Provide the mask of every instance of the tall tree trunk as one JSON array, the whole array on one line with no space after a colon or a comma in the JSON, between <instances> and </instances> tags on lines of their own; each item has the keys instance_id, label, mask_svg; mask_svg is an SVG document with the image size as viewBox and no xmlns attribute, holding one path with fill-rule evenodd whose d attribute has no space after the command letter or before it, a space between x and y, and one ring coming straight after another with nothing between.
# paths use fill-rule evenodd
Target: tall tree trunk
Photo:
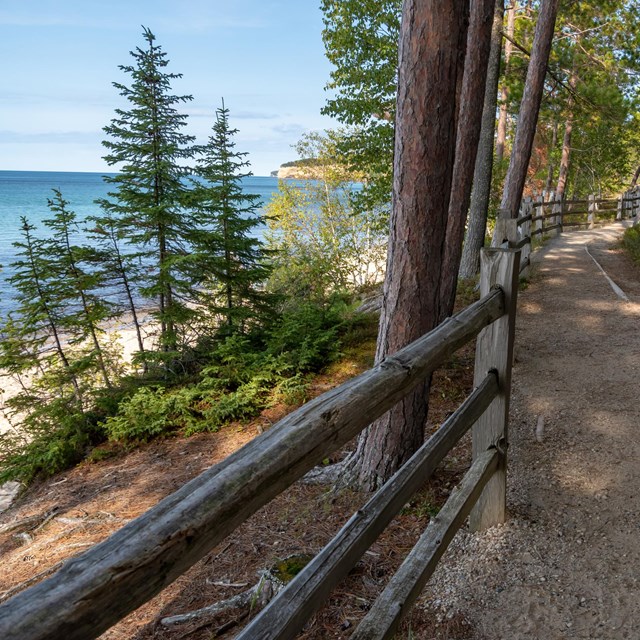
<instances>
[{"instance_id":1,"label":"tall tree trunk","mask_svg":"<svg viewBox=\"0 0 640 640\"><path fill-rule=\"evenodd\" d=\"M509 89L506 82L501 86L500 93L500 106L497 130L496 147L496 162L500 163L504 157L507 132L508 102L509 96ZM512 41L515 30L515 19L518 6L517 0L513 0L512 4L507 9L507 21L506 34L508 37L505 41L505 77L508 73L510 60L513 49Z\"/></svg>"},{"instance_id":2,"label":"tall tree trunk","mask_svg":"<svg viewBox=\"0 0 640 640\"><path fill-rule=\"evenodd\" d=\"M565 194L570 165L571 147L571 143L574 115L574 106L575 100L573 92L577 86L578 78L574 69L569 79L568 85L571 90L568 99L568 109L563 140L562 153L556 190L556 199L562 199Z\"/></svg>"},{"instance_id":3,"label":"tall tree trunk","mask_svg":"<svg viewBox=\"0 0 640 640\"><path fill-rule=\"evenodd\" d=\"M393 185L393 205L390 223L389 251L376 360L381 360L430 330L437 324L442 262L455 153L457 106L455 100L460 55L464 55L468 9L464 2L441 2L434 0L404 0L400 35L399 70ZM364 490L371 490L383 483L409 458L422 442L427 409L429 382L424 382L361 435L351 469Z\"/></svg>"},{"instance_id":4,"label":"tall tree trunk","mask_svg":"<svg viewBox=\"0 0 640 640\"><path fill-rule=\"evenodd\" d=\"M542 0L535 32L531 56L528 68L515 137L504 187L501 209L508 211L509 217L517 217L522 196L535 133L544 84L548 59L551 47L559 0Z\"/></svg>"},{"instance_id":5,"label":"tall tree trunk","mask_svg":"<svg viewBox=\"0 0 640 640\"><path fill-rule=\"evenodd\" d=\"M469 223L461 259L459 274L460 278L472 278L478 273L480 262L480 251L484 243L492 180L495 122L502 39L502 29L504 13L504 0L496 0L491 35L491 41L483 106L481 129L475 165L469 212Z\"/></svg>"},{"instance_id":6,"label":"tall tree trunk","mask_svg":"<svg viewBox=\"0 0 640 640\"><path fill-rule=\"evenodd\" d=\"M471 4L470 20L466 44L466 50L463 79L456 129L457 133L455 159L448 213L447 228L441 277L439 313L439 322L451 315L454 307L458 274L468 210L469 206L483 113L477 106L484 102L487 74L487 66L490 54L493 19L495 12L495 0L477 0Z\"/></svg>"},{"instance_id":7,"label":"tall tree trunk","mask_svg":"<svg viewBox=\"0 0 640 640\"><path fill-rule=\"evenodd\" d=\"M554 121L552 133L552 139L549 151L548 169L547 178L545 186L545 190L548 194L551 190L553 185L554 172L553 155L557 144L558 128L558 122Z\"/></svg>"}]
</instances>

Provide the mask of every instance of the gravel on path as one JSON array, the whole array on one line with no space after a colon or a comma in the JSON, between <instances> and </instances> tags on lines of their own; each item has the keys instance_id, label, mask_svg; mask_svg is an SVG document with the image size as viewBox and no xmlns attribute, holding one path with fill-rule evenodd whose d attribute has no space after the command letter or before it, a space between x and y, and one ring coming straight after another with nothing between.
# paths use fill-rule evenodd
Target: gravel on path
<instances>
[{"instance_id":1,"label":"gravel on path","mask_svg":"<svg viewBox=\"0 0 640 640\"><path fill-rule=\"evenodd\" d=\"M459 532L424 593L421 601L435 608L444 619L462 612L475 629L470 639L640 639L640 390L640 272L616 246L624 227L619 223L603 229L563 234L534 254L535 272L530 284L520 293L510 425L508 497L509 522L481 533ZM618 298L589 253L629 298L628 303Z\"/></svg>"}]
</instances>

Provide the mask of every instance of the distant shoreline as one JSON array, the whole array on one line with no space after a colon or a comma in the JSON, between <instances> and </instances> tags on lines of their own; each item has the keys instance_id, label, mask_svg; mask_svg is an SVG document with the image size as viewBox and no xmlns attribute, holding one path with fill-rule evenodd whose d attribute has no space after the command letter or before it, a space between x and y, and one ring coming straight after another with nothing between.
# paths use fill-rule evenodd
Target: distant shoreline
<instances>
[{"instance_id":1,"label":"distant shoreline","mask_svg":"<svg viewBox=\"0 0 640 640\"><path fill-rule=\"evenodd\" d=\"M7 173L19 173L26 174L24 173L51 174L74 174L87 175L112 176L118 175L118 172L101 171L80 171L58 170L43 170L21 169L0 169L0 174ZM274 178L270 175L262 175L252 174L252 177L257 178Z\"/></svg>"}]
</instances>

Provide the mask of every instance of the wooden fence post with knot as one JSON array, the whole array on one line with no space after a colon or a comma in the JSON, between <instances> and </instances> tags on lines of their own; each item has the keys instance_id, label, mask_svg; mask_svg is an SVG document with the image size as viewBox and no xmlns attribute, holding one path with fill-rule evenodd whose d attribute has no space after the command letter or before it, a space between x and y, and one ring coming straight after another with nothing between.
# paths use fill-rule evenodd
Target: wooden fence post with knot
<instances>
[{"instance_id":1,"label":"wooden fence post with knot","mask_svg":"<svg viewBox=\"0 0 640 640\"><path fill-rule=\"evenodd\" d=\"M498 374L499 393L473 427L473 454L474 460L493 447L501 453L499 467L486 486L470 516L471 529L477 531L504 522L506 517L506 450L508 442L508 420L511 384L518 284L519 280L520 250L499 247L484 249L481 254L480 295L485 296L496 286L503 288L505 296L505 314L481 332L477 338L474 377L474 385L478 386L490 370Z\"/></svg>"}]
</instances>

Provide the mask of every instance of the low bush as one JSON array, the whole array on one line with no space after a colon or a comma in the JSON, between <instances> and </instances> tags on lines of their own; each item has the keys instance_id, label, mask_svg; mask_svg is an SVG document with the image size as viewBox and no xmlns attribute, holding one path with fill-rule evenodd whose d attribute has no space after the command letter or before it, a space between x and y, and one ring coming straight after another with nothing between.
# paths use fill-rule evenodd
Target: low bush
<instances>
[{"instance_id":1,"label":"low bush","mask_svg":"<svg viewBox=\"0 0 640 640\"><path fill-rule=\"evenodd\" d=\"M640 264L640 226L634 226L627 229L623 235L622 244L623 247L627 253L636 263Z\"/></svg>"},{"instance_id":2,"label":"low bush","mask_svg":"<svg viewBox=\"0 0 640 640\"><path fill-rule=\"evenodd\" d=\"M181 431L187 435L202 431L215 431L225 424L233 421L250 419L273 403L299 404L306 400L308 376L334 361L339 355L339 335L354 324L347 314L348 307L343 299L336 297L325 304L302 303L283 310L278 319L266 329L259 330L259 335L234 335L221 340L210 353L208 365L202 369L199 380L190 385L179 388L142 388L121 403L116 415L108 418L104 425L110 439L125 443L140 443L170 432Z\"/></svg>"},{"instance_id":3,"label":"low bush","mask_svg":"<svg viewBox=\"0 0 640 640\"><path fill-rule=\"evenodd\" d=\"M68 404L62 400L54 400L47 404L47 410L41 412L36 418L32 415L27 418L28 423L19 430L10 430L0 435L0 483L10 480L18 481L27 484L38 477L48 477L81 461L91 448L105 439L104 431L91 417L70 408Z\"/></svg>"}]
</instances>

